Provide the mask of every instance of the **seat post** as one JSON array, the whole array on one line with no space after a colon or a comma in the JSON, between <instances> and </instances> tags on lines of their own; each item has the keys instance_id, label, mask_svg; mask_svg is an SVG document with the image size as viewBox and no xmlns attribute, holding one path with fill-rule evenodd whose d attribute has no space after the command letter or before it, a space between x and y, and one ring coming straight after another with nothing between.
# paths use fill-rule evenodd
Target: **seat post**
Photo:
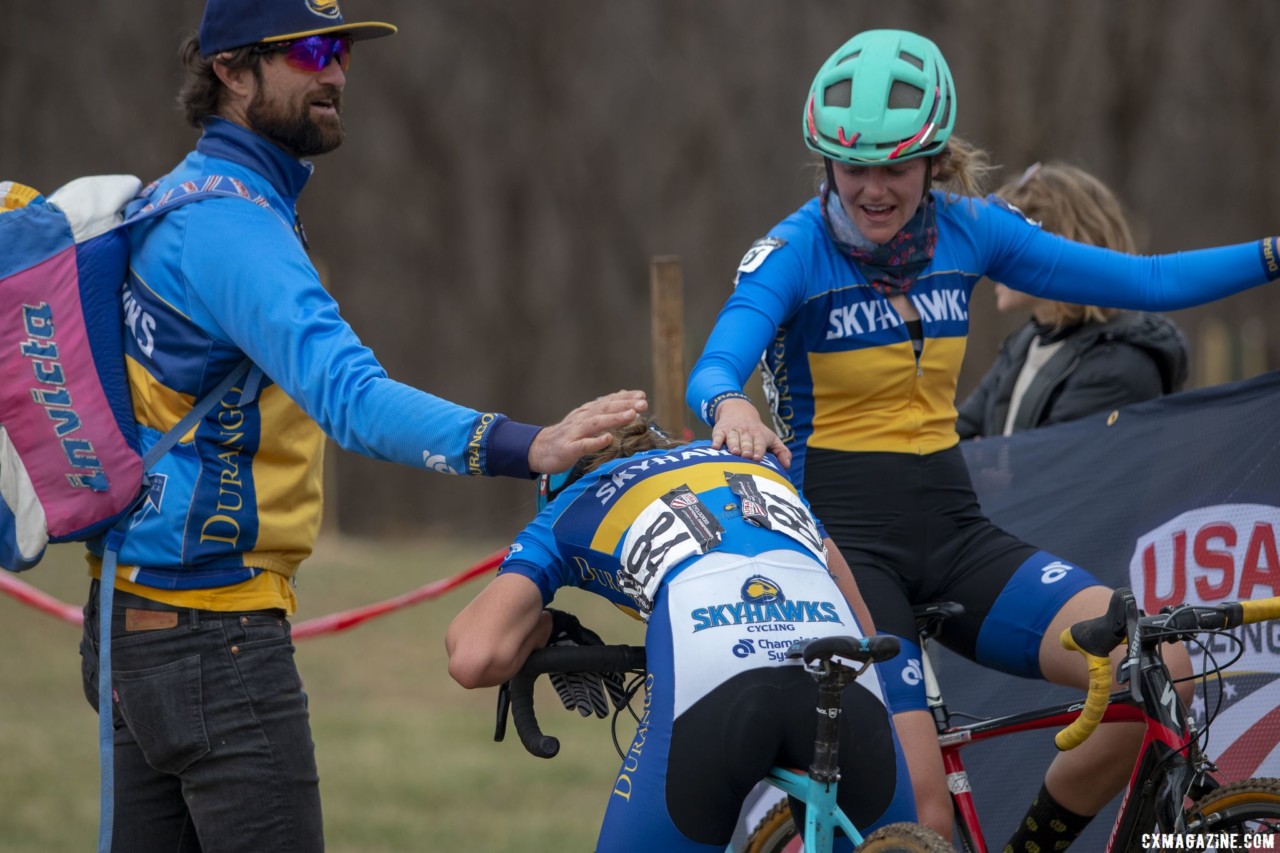
<instances>
[{"instance_id":1,"label":"seat post","mask_svg":"<svg viewBox=\"0 0 1280 853\"><path fill-rule=\"evenodd\" d=\"M924 685L927 705L935 723L936 730L940 734L950 727L950 715L941 694L941 690L934 671L928 651L929 642L940 633L943 623L946 619L961 616L964 612L964 607L957 602L938 601L914 606L913 611L916 620L921 656L921 674Z\"/></svg>"},{"instance_id":2,"label":"seat post","mask_svg":"<svg viewBox=\"0 0 1280 853\"><path fill-rule=\"evenodd\" d=\"M813 761L809 772L812 779L822 783L836 782L839 778L838 765L840 734L840 720L843 690L856 676L852 671L831 661L822 661L820 670L813 673L818 685L818 700L816 710L818 716Z\"/></svg>"},{"instance_id":3,"label":"seat post","mask_svg":"<svg viewBox=\"0 0 1280 853\"><path fill-rule=\"evenodd\" d=\"M940 734L950 727L950 715L942 696L940 687L935 674L928 651L929 638L922 632L920 636L920 640L922 675L925 689L926 702L935 724L936 729Z\"/></svg>"}]
</instances>

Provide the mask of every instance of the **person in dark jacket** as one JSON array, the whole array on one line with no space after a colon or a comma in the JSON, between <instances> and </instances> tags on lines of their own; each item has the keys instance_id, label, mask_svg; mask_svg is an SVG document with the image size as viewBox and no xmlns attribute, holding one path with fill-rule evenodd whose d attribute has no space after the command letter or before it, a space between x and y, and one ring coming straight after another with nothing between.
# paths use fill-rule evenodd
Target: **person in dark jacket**
<instances>
[{"instance_id":1,"label":"person in dark jacket","mask_svg":"<svg viewBox=\"0 0 1280 853\"><path fill-rule=\"evenodd\" d=\"M1003 312L1028 311L1032 318L1003 342L998 357L974 391L959 407L957 430L961 438L1003 435L1076 419L1181 390L1187 376L1187 345L1177 325L1162 315L1066 303L1034 297L996 283L997 308ZM1062 163L1036 164L1017 180L1000 189L996 194L1050 231L1073 240L1131 253L1136 250L1119 202L1106 185L1082 169Z\"/></svg>"}]
</instances>

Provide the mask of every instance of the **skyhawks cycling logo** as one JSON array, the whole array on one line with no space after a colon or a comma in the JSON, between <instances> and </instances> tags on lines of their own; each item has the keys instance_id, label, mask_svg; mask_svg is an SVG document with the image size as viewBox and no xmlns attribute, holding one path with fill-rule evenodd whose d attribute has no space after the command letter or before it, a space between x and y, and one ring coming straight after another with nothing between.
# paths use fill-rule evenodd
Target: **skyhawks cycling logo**
<instances>
[{"instance_id":1,"label":"skyhawks cycling logo","mask_svg":"<svg viewBox=\"0 0 1280 853\"><path fill-rule=\"evenodd\" d=\"M710 605L693 610L690 615L694 623L694 633L710 628L749 625L801 623L842 623L833 602L824 601L788 600L777 583L761 575L753 575L743 585L740 593L741 601Z\"/></svg>"}]
</instances>

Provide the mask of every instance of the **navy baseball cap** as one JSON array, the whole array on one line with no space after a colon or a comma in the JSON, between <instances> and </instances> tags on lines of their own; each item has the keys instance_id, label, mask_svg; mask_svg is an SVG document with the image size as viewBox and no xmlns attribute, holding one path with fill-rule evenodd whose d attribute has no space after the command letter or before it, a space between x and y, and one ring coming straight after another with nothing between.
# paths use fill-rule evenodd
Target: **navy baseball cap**
<instances>
[{"instance_id":1,"label":"navy baseball cap","mask_svg":"<svg viewBox=\"0 0 1280 853\"><path fill-rule=\"evenodd\" d=\"M207 0L198 36L202 56L207 58L218 53L254 44L287 41L314 35L341 32L356 40L383 37L395 33L398 29L390 24L378 22L346 23L336 0Z\"/></svg>"}]
</instances>

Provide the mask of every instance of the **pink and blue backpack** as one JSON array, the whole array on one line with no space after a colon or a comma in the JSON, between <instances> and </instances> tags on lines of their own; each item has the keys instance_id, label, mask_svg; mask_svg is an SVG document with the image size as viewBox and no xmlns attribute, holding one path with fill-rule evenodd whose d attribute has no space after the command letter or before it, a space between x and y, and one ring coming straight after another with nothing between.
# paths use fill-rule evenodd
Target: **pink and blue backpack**
<instances>
[{"instance_id":1,"label":"pink and blue backpack","mask_svg":"<svg viewBox=\"0 0 1280 853\"><path fill-rule=\"evenodd\" d=\"M117 529L146 490L145 472L249 370L246 362L144 456L140 451L124 360L122 287L128 271L129 225L169 212L182 204L214 196L250 197L233 180L217 178L154 198L126 220L121 211L140 194L141 182L130 175L80 177L45 198L31 188L10 182L0 183L0 350L6 368L0 376L0 567L21 572L39 563L47 544L92 539Z\"/></svg>"},{"instance_id":2,"label":"pink and blue backpack","mask_svg":"<svg viewBox=\"0 0 1280 853\"><path fill-rule=\"evenodd\" d=\"M31 188L10 182L0 183L0 362L5 366L0 375L0 566L9 571L24 571L39 563L47 544L106 537L99 594L100 613L111 613L116 563L131 511L150 489L146 472L242 379L241 402L253 397L262 373L246 359L143 455L134 418L123 349L124 321L122 298L130 251L128 227L194 201L216 196L239 197L267 207L235 179L212 176L199 184L183 184L154 199L135 176L80 177L45 198ZM98 691L101 787L99 851L111 850L114 785L112 731L111 618L100 619ZM144 199L128 218L123 211L138 197Z\"/></svg>"}]
</instances>

